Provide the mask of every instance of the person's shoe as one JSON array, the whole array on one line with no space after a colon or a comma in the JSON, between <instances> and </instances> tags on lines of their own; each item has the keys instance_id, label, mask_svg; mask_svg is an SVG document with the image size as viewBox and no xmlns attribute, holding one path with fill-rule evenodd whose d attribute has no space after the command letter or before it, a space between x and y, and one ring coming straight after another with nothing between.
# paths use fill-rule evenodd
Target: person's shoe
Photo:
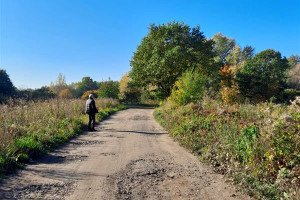
<instances>
[{"instance_id":1,"label":"person's shoe","mask_svg":"<svg viewBox=\"0 0 300 200\"><path fill-rule=\"evenodd\" d=\"M94 130L92 129L88 129L88 132L92 132Z\"/></svg>"},{"instance_id":2,"label":"person's shoe","mask_svg":"<svg viewBox=\"0 0 300 200\"><path fill-rule=\"evenodd\" d=\"M97 130L93 128L94 129L90 129L93 131L97 131Z\"/></svg>"}]
</instances>

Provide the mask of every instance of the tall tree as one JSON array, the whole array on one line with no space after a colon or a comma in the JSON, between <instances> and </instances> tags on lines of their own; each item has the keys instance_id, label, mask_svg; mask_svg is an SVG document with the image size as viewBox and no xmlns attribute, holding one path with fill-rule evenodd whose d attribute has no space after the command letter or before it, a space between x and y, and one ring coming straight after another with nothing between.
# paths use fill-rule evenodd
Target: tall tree
<instances>
[{"instance_id":1,"label":"tall tree","mask_svg":"<svg viewBox=\"0 0 300 200\"><path fill-rule=\"evenodd\" d=\"M248 59L249 58L253 58L255 49L252 47L248 45L247 45L243 48L241 56L242 61L244 61Z\"/></svg>"},{"instance_id":2,"label":"tall tree","mask_svg":"<svg viewBox=\"0 0 300 200\"><path fill-rule=\"evenodd\" d=\"M83 77L81 82L79 82L77 87L78 95L81 96L83 95L83 93L89 90L97 90L99 87L96 81L93 81L93 79L89 77Z\"/></svg>"},{"instance_id":3,"label":"tall tree","mask_svg":"<svg viewBox=\"0 0 300 200\"><path fill-rule=\"evenodd\" d=\"M226 63L225 64L229 66L233 66L241 64L241 63L249 58L253 58L254 52L254 48L253 48L250 46L245 46L242 50L240 46L236 44L229 52L225 59L226 59Z\"/></svg>"},{"instance_id":4,"label":"tall tree","mask_svg":"<svg viewBox=\"0 0 300 200\"><path fill-rule=\"evenodd\" d=\"M146 37L144 37L133 56L131 63L131 69L130 76L134 82L138 83L142 86L146 87L150 85L157 87L157 91L162 99L170 95L173 86L175 82L182 74L186 69L193 68L201 68L206 73L210 73L214 70L211 63L213 59L212 50L212 41L206 39L198 26L192 29L183 23L178 23L173 21L173 22L156 26L157 25L151 25L148 33Z\"/></svg>"},{"instance_id":5,"label":"tall tree","mask_svg":"<svg viewBox=\"0 0 300 200\"><path fill-rule=\"evenodd\" d=\"M15 90L15 89L12 82L11 81L8 74L7 75L6 70L0 69L0 94L5 95L11 95Z\"/></svg>"},{"instance_id":6,"label":"tall tree","mask_svg":"<svg viewBox=\"0 0 300 200\"><path fill-rule=\"evenodd\" d=\"M236 74L235 81L238 83L240 92L243 96L258 100L267 100L271 97L276 97L284 89L287 79L286 72L289 67L288 62L286 58L281 56L280 52L269 49L258 53L260 54L255 55L253 59L247 59L244 65Z\"/></svg>"},{"instance_id":7,"label":"tall tree","mask_svg":"<svg viewBox=\"0 0 300 200\"><path fill-rule=\"evenodd\" d=\"M223 66L225 63L226 65L226 57L230 54L231 50L235 47L236 44L234 39L233 38L229 38L220 33L213 35L212 39L214 42L213 50L215 55L215 61L219 64Z\"/></svg>"},{"instance_id":8,"label":"tall tree","mask_svg":"<svg viewBox=\"0 0 300 200\"><path fill-rule=\"evenodd\" d=\"M231 50L228 55L227 55L225 59L226 59L226 64L230 66L232 65L236 65L240 63L242 60L242 51L239 45L235 45Z\"/></svg>"},{"instance_id":9,"label":"tall tree","mask_svg":"<svg viewBox=\"0 0 300 200\"><path fill-rule=\"evenodd\" d=\"M54 93L58 95L61 91L68 88L68 86L66 82L65 76L61 73L60 72L58 76L55 85L52 81L50 84L50 90L54 92Z\"/></svg>"}]
</instances>

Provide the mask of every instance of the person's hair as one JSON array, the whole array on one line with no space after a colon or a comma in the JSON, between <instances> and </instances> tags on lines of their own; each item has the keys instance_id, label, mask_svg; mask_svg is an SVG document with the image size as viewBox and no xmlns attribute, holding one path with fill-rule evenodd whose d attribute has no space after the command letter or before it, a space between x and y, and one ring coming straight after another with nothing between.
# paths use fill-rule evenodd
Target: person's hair
<instances>
[{"instance_id":1,"label":"person's hair","mask_svg":"<svg viewBox=\"0 0 300 200\"><path fill-rule=\"evenodd\" d=\"M93 98L93 94L89 94L89 98Z\"/></svg>"}]
</instances>

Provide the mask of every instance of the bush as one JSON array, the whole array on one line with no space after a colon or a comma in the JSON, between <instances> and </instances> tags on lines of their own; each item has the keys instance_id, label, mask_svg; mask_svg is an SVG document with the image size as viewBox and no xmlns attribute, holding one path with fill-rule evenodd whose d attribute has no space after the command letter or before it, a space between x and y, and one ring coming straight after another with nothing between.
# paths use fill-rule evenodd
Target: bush
<instances>
[{"instance_id":1,"label":"bush","mask_svg":"<svg viewBox=\"0 0 300 200\"><path fill-rule=\"evenodd\" d=\"M204 93L206 89L206 87L207 77L203 74L197 71L195 72L189 70L189 71L185 72L181 78L177 81L176 81L170 97L169 98L170 101L174 102L175 105L185 105L189 103L197 103L201 102Z\"/></svg>"},{"instance_id":2,"label":"bush","mask_svg":"<svg viewBox=\"0 0 300 200\"><path fill-rule=\"evenodd\" d=\"M276 100L277 103L288 103L288 104L292 101L296 99L297 96L300 96L300 90L292 89L285 89L279 96Z\"/></svg>"},{"instance_id":3,"label":"bush","mask_svg":"<svg viewBox=\"0 0 300 200\"><path fill-rule=\"evenodd\" d=\"M18 152L24 154L24 153L30 156L30 157L34 157L38 155L39 153L43 151L43 148L41 143L34 138L32 137L22 137L24 138L19 138L16 142L17 153Z\"/></svg>"},{"instance_id":4,"label":"bush","mask_svg":"<svg viewBox=\"0 0 300 200\"><path fill-rule=\"evenodd\" d=\"M90 94L93 94L95 99L96 98L98 97L98 92L100 91L96 90L89 90L85 92L81 97L81 99L85 100L88 99Z\"/></svg>"},{"instance_id":5,"label":"bush","mask_svg":"<svg viewBox=\"0 0 300 200\"><path fill-rule=\"evenodd\" d=\"M73 98L73 96L70 90L68 89L64 89L59 93L59 97L69 99Z\"/></svg>"}]
</instances>

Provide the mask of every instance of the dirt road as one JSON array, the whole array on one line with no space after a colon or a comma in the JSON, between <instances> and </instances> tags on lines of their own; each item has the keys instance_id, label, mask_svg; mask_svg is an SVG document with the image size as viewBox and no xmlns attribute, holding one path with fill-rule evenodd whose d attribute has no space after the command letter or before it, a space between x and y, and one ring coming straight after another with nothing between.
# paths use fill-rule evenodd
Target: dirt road
<instances>
[{"instance_id":1,"label":"dirt road","mask_svg":"<svg viewBox=\"0 0 300 200\"><path fill-rule=\"evenodd\" d=\"M196 157L187 151L165 133L161 127L152 117L153 109L131 108L117 113L97 126L97 132L85 133L74 139L63 147L35 162L30 164L24 169L8 178L0 184L0 199L67 199L71 200L116 199L159 199L164 200L189 199L206 200L245 199L249 198L237 193L232 185L226 183L221 175L213 173L211 169L198 161Z\"/></svg>"}]
</instances>

